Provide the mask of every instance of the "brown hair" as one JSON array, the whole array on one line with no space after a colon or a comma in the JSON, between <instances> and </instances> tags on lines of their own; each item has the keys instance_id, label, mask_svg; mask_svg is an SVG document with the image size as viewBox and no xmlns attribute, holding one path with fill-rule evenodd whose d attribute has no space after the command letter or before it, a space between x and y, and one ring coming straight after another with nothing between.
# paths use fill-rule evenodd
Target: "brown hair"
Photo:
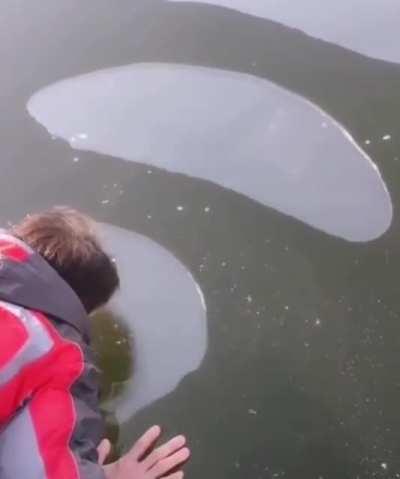
<instances>
[{"instance_id":1,"label":"brown hair","mask_svg":"<svg viewBox=\"0 0 400 479\"><path fill-rule=\"evenodd\" d=\"M119 286L119 279L116 267L113 261L103 250L96 235L94 221L78 211L64 207L58 207L42 213L29 215L18 224L13 227L11 233L26 243L42 256L59 274L66 281L79 297L88 313L92 312L107 302Z\"/></svg>"}]
</instances>

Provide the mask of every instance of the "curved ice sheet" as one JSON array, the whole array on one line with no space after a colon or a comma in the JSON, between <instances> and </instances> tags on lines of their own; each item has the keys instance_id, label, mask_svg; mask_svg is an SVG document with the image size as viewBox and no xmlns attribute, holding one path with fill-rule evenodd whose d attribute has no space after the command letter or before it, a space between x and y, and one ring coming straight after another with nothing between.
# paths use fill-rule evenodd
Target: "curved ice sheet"
<instances>
[{"instance_id":1,"label":"curved ice sheet","mask_svg":"<svg viewBox=\"0 0 400 479\"><path fill-rule=\"evenodd\" d=\"M340 125L310 102L265 80L248 75L207 68L166 64L136 64L129 66L101 71L63 81L41 90L29 100L28 109L32 116L47 128L50 133L68 140L73 148L96 151L129 160L146 163L175 172L209 180L240 193L333 235L354 241L367 241L382 235L392 222L392 207L389 195L377 168Z\"/></svg>"},{"instance_id":2,"label":"curved ice sheet","mask_svg":"<svg viewBox=\"0 0 400 479\"><path fill-rule=\"evenodd\" d=\"M172 391L184 376L199 367L207 349L207 326L205 302L200 289L187 269L170 253L152 240L130 231L109 225L100 225L104 246L115 256L121 280L121 289L110 305L116 316L122 318L132 331L134 355L133 362L133 376L117 399L107 405L107 409L115 411L119 421L124 421L139 409Z\"/></svg>"},{"instance_id":3,"label":"curved ice sheet","mask_svg":"<svg viewBox=\"0 0 400 479\"><path fill-rule=\"evenodd\" d=\"M303 31L311 36L328 41L368 56L388 61L400 63L400 45L398 39L398 34L400 14L400 5L398 0L337 0L331 1L309 0L199 0L191 2L212 4L237 10L247 14L272 20ZM168 0L176 2L187 2L187 0Z\"/></svg>"}]
</instances>

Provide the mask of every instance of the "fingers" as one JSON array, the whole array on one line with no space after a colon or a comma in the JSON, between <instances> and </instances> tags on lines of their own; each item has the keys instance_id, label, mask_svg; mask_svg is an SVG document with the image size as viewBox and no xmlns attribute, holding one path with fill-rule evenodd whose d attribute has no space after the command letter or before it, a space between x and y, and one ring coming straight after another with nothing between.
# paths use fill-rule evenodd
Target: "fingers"
<instances>
[{"instance_id":1,"label":"fingers","mask_svg":"<svg viewBox=\"0 0 400 479\"><path fill-rule=\"evenodd\" d=\"M103 439L97 449L98 455L98 464L103 465L105 461L111 450L111 444L109 440L107 439Z\"/></svg>"},{"instance_id":2,"label":"fingers","mask_svg":"<svg viewBox=\"0 0 400 479\"><path fill-rule=\"evenodd\" d=\"M184 477L184 473L183 471L179 471L177 472L172 474L168 476L164 476L165 479L183 479Z\"/></svg>"},{"instance_id":3,"label":"fingers","mask_svg":"<svg viewBox=\"0 0 400 479\"><path fill-rule=\"evenodd\" d=\"M156 449L144 460L143 464L146 470L150 469L157 463L178 451L184 446L186 442L186 438L183 436L177 436L172 439L166 443L162 445Z\"/></svg>"},{"instance_id":4,"label":"fingers","mask_svg":"<svg viewBox=\"0 0 400 479\"><path fill-rule=\"evenodd\" d=\"M161 433L161 430L159 426L154 426L148 430L134 445L127 455L131 459L136 461L141 459L145 455L158 439Z\"/></svg>"},{"instance_id":5,"label":"fingers","mask_svg":"<svg viewBox=\"0 0 400 479\"><path fill-rule=\"evenodd\" d=\"M152 475L157 478L164 477L165 474L178 467L187 461L190 455L190 452L188 448L183 448L173 454L158 462L154 466L151 470Z\"/></svg>"}]
</instances>

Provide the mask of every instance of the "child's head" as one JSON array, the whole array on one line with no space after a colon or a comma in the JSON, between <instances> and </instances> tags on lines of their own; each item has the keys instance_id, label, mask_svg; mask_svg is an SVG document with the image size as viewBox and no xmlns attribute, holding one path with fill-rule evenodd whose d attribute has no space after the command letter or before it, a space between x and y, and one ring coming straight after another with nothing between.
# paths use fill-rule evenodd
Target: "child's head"
<instances>
[{"instance_id":1,"label":"child's head","mask_svg":"<svg viewBox=\"0 0 400 479\"><path fill-rule=\"evenodd\" d=\"M26 243L42 256L59 274L70 286L81 300L87 312L90 313L107 302L119 286L119 279L116 267L113 261L103 250L96 236L94 222L83 214L71 209L58 207L43 213L29 215L18 224L13 227L12 233Z\"/></svg>"}]
</instances>

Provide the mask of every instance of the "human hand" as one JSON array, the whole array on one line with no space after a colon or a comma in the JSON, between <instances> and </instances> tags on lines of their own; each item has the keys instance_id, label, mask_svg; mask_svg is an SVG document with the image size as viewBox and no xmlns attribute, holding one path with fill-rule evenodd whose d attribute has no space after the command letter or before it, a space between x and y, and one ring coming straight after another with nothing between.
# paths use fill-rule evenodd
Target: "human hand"
<instances>
[{"instance_id":1,"label":"human hand","mask_svg":"<svg viewBox=\"0 0 400 479\"><path fill-rule=\"evenodd\" d=\"M161 430L157 425L150 429L137 441L129 452L116 462L103 467L107 479L157 479L161 478L170 479L182 479L184 475L182 471L170 473L185 462L186 462L190 455L189 449L185 447L186 439L182 436L175 437L158 448L154 448L154 445L161 434ZM99 458L99 462L102 466L111 448L111 443L107 440L103 440L98 449Z\"/></svg>"}]
</instances>

